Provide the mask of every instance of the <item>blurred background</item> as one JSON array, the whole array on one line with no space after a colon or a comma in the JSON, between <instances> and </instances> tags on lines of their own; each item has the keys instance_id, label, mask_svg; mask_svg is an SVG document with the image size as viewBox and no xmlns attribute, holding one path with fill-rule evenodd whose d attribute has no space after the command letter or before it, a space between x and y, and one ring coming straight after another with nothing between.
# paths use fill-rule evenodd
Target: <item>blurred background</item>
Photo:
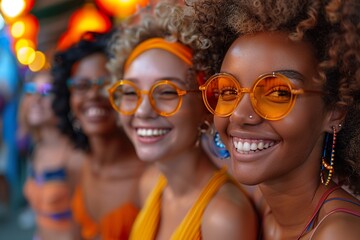
<instances>
[{"instance_id":1,"label":"blurred background","mask_svg":"<svg viewBox=\"0 0 360 240\"><path fill-rule=\"evenodd\" d=\"M35 228L32 215L27 213L28 207L22 193L22 188L27 173L28 157L24 141L20 141L17 137L18 131L18 109L22 94L22 87L27 75L50 67L53 55L57 51L65 49L78 40L86 31L106 32L142 9L155 4L158 0L0 0L0 240L8 239L15 240L30 239Z\"/></svg>"}]
</instances>

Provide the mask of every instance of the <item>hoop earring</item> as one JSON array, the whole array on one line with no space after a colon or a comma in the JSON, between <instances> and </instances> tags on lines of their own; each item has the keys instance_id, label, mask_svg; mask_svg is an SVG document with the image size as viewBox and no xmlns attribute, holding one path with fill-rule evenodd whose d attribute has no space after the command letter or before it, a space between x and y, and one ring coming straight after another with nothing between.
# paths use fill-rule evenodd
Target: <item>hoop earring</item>
<instances>
[{"instance_id":1,"label":"hoop earring","mask_svg":"<svg viewBox=\"0 0 360 240\"><path fill-rule=\"evenodd\" d=\"M330 161L329 165L326 161L326 160L328 153L328 147L329 143L330 133L327 133L326 136L325 140L325 144L322 157L321 166L321 170L320 175L321 183L325 185L326 186L329 184L332 178L334 171L334 158L335 152L336 136L337 134L336 129L337 128L333 127L332 142L332 144L330 156ZM324 177L325 175L327 170L327 176L325 181Z\"/></svg>"}]
</instances>

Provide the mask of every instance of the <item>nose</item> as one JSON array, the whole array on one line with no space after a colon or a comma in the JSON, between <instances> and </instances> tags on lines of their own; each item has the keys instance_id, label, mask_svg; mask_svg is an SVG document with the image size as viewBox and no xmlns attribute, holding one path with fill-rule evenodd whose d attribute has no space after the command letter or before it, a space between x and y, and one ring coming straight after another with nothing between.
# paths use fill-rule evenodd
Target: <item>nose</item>
<instances>
[{"instance_id":1,"label":"nose","mask_svg":"<svg viewBox=\"0 0 360 240\"><path fill-rule=\"evenodd\" d=\"M149 95L143 92L142 97L140 104L137 108L134 114L134 116L141 118L155 118L157 115L150 102Z\"/></svg>"},{"instance_id":2,"label":"nose","mask_svg":"<svg viewBox=\"0 0 360 240\"><path fill-rule=\"evenodd\" d=\"M230 115L229 120L234 123L244 125L253 125L257 124L262 121L262 118L255 112L251 102L250 95L251 94L245 93L247 94L243 93L244 95L238 103L233 113Z\"/></svg>"},{"instance_id":3,"label":"nose","mask_svg":"<svg viewBox=\"0 0 360 240\"><path fill-rule=\"evenodd\" d=\"M98 97L102 97L103 95L103 91L104 85L96 84L92 84L90 88L86 91L86 95L89 97L95 98Z\"/></svg>"}]
</instances>

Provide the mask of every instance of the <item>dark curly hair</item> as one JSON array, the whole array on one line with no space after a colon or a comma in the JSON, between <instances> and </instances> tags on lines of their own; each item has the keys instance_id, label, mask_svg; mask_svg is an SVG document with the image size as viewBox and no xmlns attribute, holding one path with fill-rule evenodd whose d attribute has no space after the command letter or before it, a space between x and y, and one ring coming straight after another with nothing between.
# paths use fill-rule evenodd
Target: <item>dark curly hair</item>
<instances>
[{"instance_id":1,"label":"dark curly hair","mask_svg":"<svg viewBox=\"0 0 360 240\"><path fill-rule=\"evenodd\" d=\"M298 41L308 41L313 45L315 53L319 61L319 70L325 93L324 100L327 106L332 107L336 105L343 106L348 112L342 129L338 134L336 150L335 174L340 184L349 186L355 194L360 194L360 76L360 2L356 0L296 0L292 1L284 0L263 1L259 0L186 0L187 5L191 6L194 12L194 23L198 28L207 44L196 57L202 60L196 62L203 65L209 76L219 71L225 54L233 41L243 35L266 31L279 31L288 33L291 40Z\"/></svg>"},{"instance_id":2,"label":"dark curly hair","mask_svg":"<svg viewBox=\"0 0 360 240\"><path fill-rule=\"evenodd\" d=\"M89 32L84 34L80 41L70 47L64 51L58 52L55 54L51 70L54 80L53 88L54 96L52 107L59 120L59 127L61 131L71 139L76 147L83 150L88 151L90 148L87 136L83 133L81 129L74 130L74 118L71 112L70 105L70 92L67 83L67 79L69 79L72 73L74 65L86 57L96 53L103 53L109 58L108 50L107 52L108 43L112 35L113 31L106 33L97 33Z\"/></svg>"}]
</instances>

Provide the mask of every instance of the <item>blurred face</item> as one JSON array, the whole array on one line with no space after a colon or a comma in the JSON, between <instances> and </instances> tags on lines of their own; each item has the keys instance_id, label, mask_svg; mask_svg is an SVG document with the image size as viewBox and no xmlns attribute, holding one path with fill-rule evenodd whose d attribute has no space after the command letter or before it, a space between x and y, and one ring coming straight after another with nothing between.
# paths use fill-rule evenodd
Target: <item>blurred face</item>
<instances>
[{"instance_id":1,"label":"blurred face","mask_svg":"<svg viewBox=\"0 0 360 240\"><path fill-rule=\"evenodd\" d=\"M198 137L198 128L203 119L205 111L199 92L188 93L182 96L182 104L176 113L170 116L163 116L158 113L150 103L149 98L145 91L149 91L151 87L163 80L167 80L182 90L190 90L189 81L186 77L188 69L188 65L174 55L163 50L153 49L143 53L134 60L124 74L124 79L131 82L139 89L143 91L141 103L133 114L127 115L120 113L120 118L125 131L133 143L140 159L147 161L160 161L178 156L194 147ZM159 88L160 91L155 94L159 108L166 110L166 105L163 109L160 103L163 101L169 101L169 105L172 105L172 99L178 97L172 88ZM130 95L130 92L126 90L126 96Z\"/></svg>"},{"instance_id":2,"label":"blurred face","mask_svg":"<svg viewBox=\"0 0 360 240\"><path fill-rule=\"evenodd\" d=\"M109 74L105 66L107 60L105 55L101 53L96 53L84 58L75 66L71 78L68 82L71 94L70 101L71 110L76 118L79 120L81 127L85 134L89 136L94 135L107 135L113 133L116 126L116 112L112 109L108 99L104 94L104 89L105 85L109 80Z\"/></svg>"},{"instance_id":3,"label":"blurred face","mask_svg":"<svg viewBox=\"0 0 360 240\"><path fill-rule=\"evenodd\" d=\"M281 119L275 120L266 120L254 111L249 94L245 93L232 114L226 117L214 116L215 124L231 155L233 171L239 181L246 184L256 184L281 179L287 179L295 174L304 177L313 174L318 178L319 176L322 142L324 131L328 129L328 114L325 110L321 95L308 93L298 95L291 111ZM316 62L311 46L303 42L296 43L288 39L287 34L277 33L260 33L255 35L240 37L234 42L225 57L220 72L229 73L238 81L242 88L251 88L259 76L274 72L280 73L289 79L294 89L302 89L320 91L321 87L312 80L317 77ZM280 87L275 93L276 99L283 94ZM282 104L280 100L275 104Z\"/></svg>"},{"instance_id":4,"label":"blurred face","mask_svg":"<svg viewBox=\"0 0 360 240\"><path fill-rule=\"evenodd\" d=\"M34 77L32 82L25 83L24 88L25 95L22 104L22 108L24 119L29 128L35 128L40 127L46 125L54 125L56 118L51 108L52 100L50 92L51 86L51 76L49 73L41 72Z\"/></svg>"}]
</instances>

